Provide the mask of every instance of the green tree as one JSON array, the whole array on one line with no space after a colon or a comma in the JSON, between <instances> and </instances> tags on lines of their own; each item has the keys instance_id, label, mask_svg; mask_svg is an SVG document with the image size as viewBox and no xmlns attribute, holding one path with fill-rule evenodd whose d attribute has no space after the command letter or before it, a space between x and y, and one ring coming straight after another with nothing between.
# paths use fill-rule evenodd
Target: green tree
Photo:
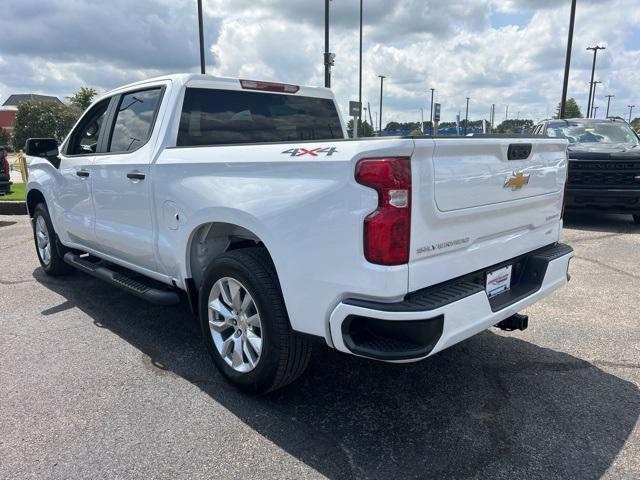
<instances>
[{"instance_id":1,"label":"green tree","mask_svg":"<svg viewBox=\"0 0 640 480\"><path fill-rule=\"evenodd\" d=\"M534 126L533 120L525 119L510 119L504 121L494 129L495 133L502 134L514 134L525 133L531 130Z\"/></svg>"},{"instance_id":2,"label":"green tree","mask_svg":"<svg viewBox=\"0 0 640 480\"><path fill-rule=\"evenodd\" d=\"M10 133L6 129L0 128L0 146L6 146L9 144L11 137Z\"/></svg>"},{"instance_id":3,"label":"green tree","mask_svg":"<svg viewBox=\"0 0 640 480\"><path fill-rule=\"evenodd\" d=\"M79 116L77 109L71 107L50 102L27 101L21 104L18 108L15 121L14 130L13 145L16 150L24 148L25 143L28 138L56 138L59 142L67 135Z\"/></svg>"},{"instance_id":4,"label":"green tree","mask_svg":"<svg viewBox=\"0 0 640 480\"><path fill-rule=\"evenodd\" d=\"M565 108L565 118L583 118L583 115L575 99L570 97L567 101ZM560 113L561 103L559 103L557 108L555 117L556 119L560 118Z\"/></svg>"},{"instance_id":5,"label":"green tree","mask_svg":"<svg viewBox=\"0 0 640 480\"><path fill-rule=\"evenodd\" d=\"M361 135L364 137L370 137L374 136L374 131L373 129L367 121L364 121L361 125ZM351 119L350 121L349 119L347 126L349 137L352 138L353 136L353 119Z\"/></svg>"},{"instance_id":6,"label":"green tree","mask_svg":"<svg viewBox=\"0 0 640 480\"><path fill-rule=\"evenodd\" d=\"M640 132L640 117L637 117L639 118L635 118L631 123L631 126L638 132Z\"/></svg>"},{"instance_id":7,"label":"green tree","mask_svg":"<svg viewBox=\"0 0 640 480\"><path fill-rule=\"evenodd\" d=\"M97 91L95 89L87 87L81 87L78 91L71 96L67 97L71 105L76 107L83 112L92 104L93 98L97 95Z\"/></svg>"}]
</instances>

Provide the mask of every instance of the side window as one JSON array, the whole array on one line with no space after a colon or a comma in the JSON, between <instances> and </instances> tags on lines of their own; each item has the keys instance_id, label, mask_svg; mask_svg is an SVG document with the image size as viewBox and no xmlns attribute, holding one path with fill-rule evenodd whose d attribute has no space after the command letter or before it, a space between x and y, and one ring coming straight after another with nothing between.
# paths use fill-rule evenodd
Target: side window
<instances>
[{"instance_id":1,"label":"side window","mask_svg":"<svg viewBox=\"0 0 640 480\"><path fill-rule=\"evenodd\" d=\"M69 144L66 155L79 155L96 153L101 137L101 128L105 118L110 101L110 99L106 99L96 105L86 114L84 118L71 135Z\"/></svg>"},{"instance_id":2,"label":"side window","mask_svg":"<svg viewBox=\"0 0 640 480\"><path fill-rule=\"evenodd\" d=\"M155 117L160 101L161 93L161 87L147 90L134 92L123 95L117 108L108 151L113 153L134 151L144 145L147 141L152 130Z\"/></svg>"}]
</instances>

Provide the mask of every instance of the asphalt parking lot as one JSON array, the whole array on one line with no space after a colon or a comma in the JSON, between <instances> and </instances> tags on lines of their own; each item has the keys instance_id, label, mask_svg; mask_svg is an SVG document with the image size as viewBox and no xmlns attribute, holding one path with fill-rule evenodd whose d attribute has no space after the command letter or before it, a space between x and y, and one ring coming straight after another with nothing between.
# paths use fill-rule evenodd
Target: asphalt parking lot
<instances>
[{"instance_id":1,"label":"asphalt parking lot","mask_svg":"<svg viewBox=\"0 0 640 480\"><path fill-rule=\"evenodd\" d=\"M47 278L38 266L27 217L0 216L0 478L168 478L338 479L479 478L517 478L640 479L640 229L626 216L568 215L564 240L576 249L570 286L524 312L530 314L530 328L522 333L485 332L426 361L404 366L373 363L317 347L307 373L294 385L264 397L247 397L228 386L213 368L199 337L199 328L185 307L153 307L81 273L62 279Z\"/></svg>"}]
</instances>

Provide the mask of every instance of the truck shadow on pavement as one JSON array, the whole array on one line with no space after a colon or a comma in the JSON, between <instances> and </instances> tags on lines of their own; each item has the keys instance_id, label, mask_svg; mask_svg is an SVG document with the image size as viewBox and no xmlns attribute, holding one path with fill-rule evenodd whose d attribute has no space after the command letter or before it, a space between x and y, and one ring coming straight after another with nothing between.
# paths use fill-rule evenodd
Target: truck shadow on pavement
<instances>
[{"instance_id":1,"label":"truck shadow on pavement","mask_svg":"<svg viewBox=\"0 0 640 480\"><path fill-rule=\"evenodd\" d=\"M377 478L568 478L599 479L615 460L635 426L640 414L640 394L637 387L589 362L517 339L517 335L507 337L485 332L426 361L409 365L382 364L344 355L321 346L315 349L309 368L300 380L284 389L262 397L247 396L228 386L216 371L201 342L199 326L184 306L168 308L152 306L80 273L62 280L50 279L39 269L34 271L35 280L66 299L43 314L76 307L92 318L95 325L113 332L143 353L149 375L176 376L195 384L252 429L310 467L332 479ZM252 452L253 458L260 458L260 452Z\"/></svg>"},{"instance_id":2,"label":"truck shadow on pavement","mask_svg":"<svg viewBox=\"0 0 640 480\"><path fill-rule=\"evenodd\" d=\"M624 233L640 233L640 225L636 225L633 220L631 215L620 215L608 214L600 212L587 212L566 210L564 218L564 226L568 228L585 231L626 234Z\"/></svg>"}]
</instances>

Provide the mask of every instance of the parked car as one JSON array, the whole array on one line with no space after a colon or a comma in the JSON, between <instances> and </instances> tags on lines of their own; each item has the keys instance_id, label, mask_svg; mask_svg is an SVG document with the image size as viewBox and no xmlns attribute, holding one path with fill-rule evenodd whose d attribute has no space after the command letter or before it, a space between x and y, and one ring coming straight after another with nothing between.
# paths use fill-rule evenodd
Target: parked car
<instances>
[{"instance_id":1,"label":"parked car","mask_svg":"<svg viewBox=\"0 0 640 480\"><path fill-rule=\"evenodd\" d=\"M566 208L600 210L613 213L624 213L633 215L634 222L640 225L640 138L627 122L618 118L608 119L584 119L550 120L539 123L534 133L555 138L566 138L569 142L569 166L566 199Z\"/></svg>"},{"instance_id":2,"label":"parked car","mask_svg":"<svg viewBox=\"0 0 640 480\"><path fill-rule=\"evenodd\" d=\"M11 192L11 187L12 183L10 180L10 166L8 160L8 148L0 146L0 196L3 196Z\"/></svg>"},{"instance_id":3,"label":"parked car","mask_svg":"<svg viewBox=\"0 0 640 480\"><path fill-rule=\"evenodd\" d=\"M199 315L205 342L217 367L232 384L252 392L267 392L292 382L306 368L314 338L344 353L385 361L404 362L421 360L495 325L507 330L525 329L528 317L516 313L566 284L572 248L561 243L563 193L566 176L566 140L542 138L373 138L349 140L333 95L329 89L198 75L179 75L159 78L119 88L101 97L83 115L59 149L54 139L29 139L25 153L36 157L30 167L27 202L33 220L36 250L44 272L59 276L73 267L160 305L178 303L180 290L185 292L193 311Z\"/></svg>"}]
</instances>

